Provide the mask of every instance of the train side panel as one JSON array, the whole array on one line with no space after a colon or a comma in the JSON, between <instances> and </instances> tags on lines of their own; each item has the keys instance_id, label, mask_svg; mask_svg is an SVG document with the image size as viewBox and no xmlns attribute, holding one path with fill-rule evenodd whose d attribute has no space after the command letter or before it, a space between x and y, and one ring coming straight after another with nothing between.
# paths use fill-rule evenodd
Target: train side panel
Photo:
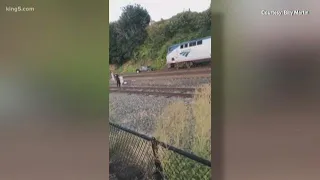
<instances>
[{"instance_id":1,"label":"train side panel","mask_svg":"<svg viewBox=\"0 0 320 180\"><path fill-rule=\"evenodd\" d=\"M169 49L167 56L167 63L168 67L173 64L177 63L186 62L190 62L190 61L195 63L199 62L210 61L211 59L211 37L207 37L209 38L205 38L191 41L172 46Z\"/></svg>"}]
</instances>

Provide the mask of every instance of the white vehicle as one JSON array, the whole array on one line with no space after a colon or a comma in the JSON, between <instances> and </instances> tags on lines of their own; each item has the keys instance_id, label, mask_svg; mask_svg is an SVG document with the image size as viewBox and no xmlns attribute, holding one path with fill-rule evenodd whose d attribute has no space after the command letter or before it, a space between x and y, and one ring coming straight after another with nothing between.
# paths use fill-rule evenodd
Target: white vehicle
<instances>
[{"instance_id":1,"label":"white vehicle","mask_svg":"<svg viewBox=\"0 0 320 180\"><path fill-rule=\"evenodd\" d=\"M166 59L166 63L168 68L177 67L177 68L181 65L186 65L189 69L193 64L203 62L211 61L211 36L208 37L200 38L201 39L196 39L181 43L173 45L168 48L168 51Z\"/></svg>"}]
</instances>

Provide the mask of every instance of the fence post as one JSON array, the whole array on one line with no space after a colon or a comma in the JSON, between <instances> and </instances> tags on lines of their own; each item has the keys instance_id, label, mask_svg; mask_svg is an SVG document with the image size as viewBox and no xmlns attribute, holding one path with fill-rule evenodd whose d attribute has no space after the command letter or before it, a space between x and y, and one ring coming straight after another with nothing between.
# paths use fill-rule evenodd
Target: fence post
<instances>
[{"instance_id":1,"label":"fence post","mask_svg":"<svg viewBox=\"0 0 320 180\"><path fill-rule=\"evenodd\" d=\"M153 137L151 142L152 144L152 148L154 157L154 161L156 168L156 172L154 174L156 180L164 180L163 168L162 167L160 159L159 161L158 152L158 146L159 142Z\"/></svg>"}]
</instances>

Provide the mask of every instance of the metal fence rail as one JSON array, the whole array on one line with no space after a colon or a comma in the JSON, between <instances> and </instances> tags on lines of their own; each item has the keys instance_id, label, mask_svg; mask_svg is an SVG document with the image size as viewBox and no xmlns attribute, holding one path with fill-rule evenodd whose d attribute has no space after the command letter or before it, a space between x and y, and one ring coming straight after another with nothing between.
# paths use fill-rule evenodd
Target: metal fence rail
<instances>
[{"instance_id":1,"label":"metal fence rail","mask_svg":"<svg viewBox=\"0 0 320 180\"><path fill-rule=\"evenodd\" d=\"M110 134L109 138L110 152L110 172L114 177L114 179L133 180L147 180L151 179L158 180L163 180L167 179L174 180L207 180L211 179L211 162L207 160L194 155L174 147L158 141L154 138L149 137L112 123L110 123Z\"/></svg>"}]
</instances>

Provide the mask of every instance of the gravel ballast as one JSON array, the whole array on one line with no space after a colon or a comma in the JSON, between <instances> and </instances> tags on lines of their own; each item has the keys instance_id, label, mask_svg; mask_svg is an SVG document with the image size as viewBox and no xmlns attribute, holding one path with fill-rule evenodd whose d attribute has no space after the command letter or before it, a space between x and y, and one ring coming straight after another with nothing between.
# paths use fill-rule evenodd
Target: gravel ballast
<instances>
[{"instance_id":1,"label":"gravel ballast","mask_svg":"<svg viewBox=\"0 0 320 180\"><path fill-rule=\"evenodd\" d=\"M127 83L122 87L131 86L158 86L177 87L183 88L186 87L198 87L199 85L211 83L211 77L193 78L175 78L169 79L164 77L163 79L159 79L153 80L152 79L142 80L137 79L135 80L128 80L124 79L124 81ZM115 82L113 81L111 81L109 82L111 86L115 86Z\"/></svg>"},{"instance_id":2,"label":"gravel ballast","mask_svg":"<svg viewBox=\"0 0 320 180\"><path fill-rule=\"evenodd\" d=\"M179 100L183 100L187 104L191 103L192 99L191 98L183 99L175 97L168 98L159 96L158 97L154 96L147 96L143 95L131 94L109 93L109 121L118 124L122 126L146 135L152 136L154 129L155 131L156 121L158 117L162 112L164 108L175 101Z\"/></svg>"}]
</instances>

